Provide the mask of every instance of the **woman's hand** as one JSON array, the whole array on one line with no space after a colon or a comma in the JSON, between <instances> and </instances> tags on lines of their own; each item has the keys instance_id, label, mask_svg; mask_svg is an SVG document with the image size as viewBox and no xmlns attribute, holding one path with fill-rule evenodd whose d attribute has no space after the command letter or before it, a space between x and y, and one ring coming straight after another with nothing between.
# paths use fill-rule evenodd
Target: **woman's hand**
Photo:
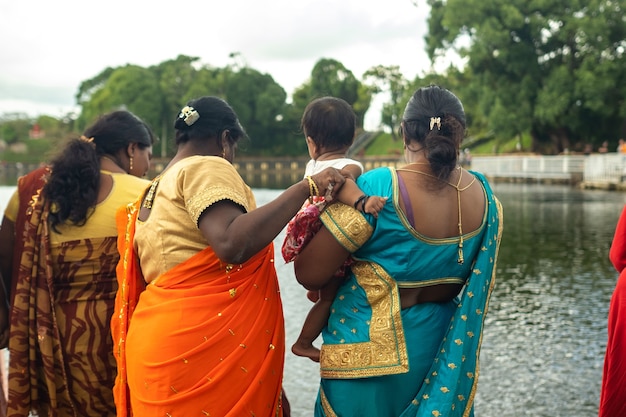
<instances>
[{"instance_id":1,"label":"woman's hand","mask_svg":"<svg viewBox=\"0 0 626 417\"><path fill-rule=\"evenodd\" d=\"M217 255L223 262L237 264L245 262L252 256L269 244L283 229L290 219L298 212L306 198L312 195L323 195L327 192L331 199L346 181L338 169L328 168L323 171L298 182L290 187L272 201L262 206L248 212L232 201L227 199L216 202L206 209L200 216L198 222L198 228Z\"/></svg>"},{"instance_id":2,"label":"woman's hand","mask_svg":"<svg viewBox=\"0 0 626 417\"><path fill-rule=\"evenodd\" d=\"M314 182L317 188L318 196L325 196L326 201L332 201L341 187L342 187L346 179L340 170L330 167L318 173L310 176L310 177ZM311 193L312 197L315 194Z\"/></svg>"}]
</instances>

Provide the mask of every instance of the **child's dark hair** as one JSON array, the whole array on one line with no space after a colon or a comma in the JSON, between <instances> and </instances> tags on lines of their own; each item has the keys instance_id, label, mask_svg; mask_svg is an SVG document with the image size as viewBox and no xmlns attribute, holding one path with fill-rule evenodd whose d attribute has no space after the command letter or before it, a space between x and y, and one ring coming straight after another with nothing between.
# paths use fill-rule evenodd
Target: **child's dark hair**
<instances>
[{"instance_id":1,"label":"child's dark hair","mask_svg":"<svg viewBox=\"0 0 626 417\"><path fill-rule=\"evenodd\" d=\"M84 225L96 206L100 181L100 156L109 155L115 160L115 154L121 149L125 149L130 143L136 143L141 150L152 146L155 136L147 124L128 111L115 111L99 117L94 124L87 128L81 138L72 138L60 152L51 162L51 173L42 193L50 205L49 223L53 230L58 231L57 226L67 222L79 226Z\"/></svg>"},{"instance_id":2,"label":"child's dark hair","mask_svg":"<svg viewBox=\"0 0 626 417\"><path fill-rule=\"evenodd\" d=\"M457 166L458 152L459 147L465 135L466 123L465 115L462 103L455 95L448 90L439 86L431 85L417 90L407 104L404 113L401 130L405 138L405 145L409 146L411 140L416 141L424 150L434 174L442 180L447 180L452 172Z\"/></svg>"},{"instance_id":3,"label":"child's dark hair","mask_svg":"<svg viewBox=\"0 0 626 417\"><path fill-rule=\"evenodd\" d=\"M239 120L235 112L227 102L220 98L212 96L206 96L189 101L186 106L182 109L175 121L174 126L176 130L175 139L177 145L190 141L214 139L220 140L224 131L229 131L227 137L232 145L236 144L240 139L247 137L246 133Z\"/></svg>"},{"instance_id":4,"label":"child's dark hair","mask_svg":"<svg viewBox=\"0 0 626 417\"><path fill-rule=\"evenodd\" d=\"M310 102L305 109L301 121L301 128L306 137L310 137L317 146L322 147L331 151L345 148L351 146L354 140L356 125L356 115L353 109L345 100L334 97L321 97Z\"/></svg>"}]
</instances>

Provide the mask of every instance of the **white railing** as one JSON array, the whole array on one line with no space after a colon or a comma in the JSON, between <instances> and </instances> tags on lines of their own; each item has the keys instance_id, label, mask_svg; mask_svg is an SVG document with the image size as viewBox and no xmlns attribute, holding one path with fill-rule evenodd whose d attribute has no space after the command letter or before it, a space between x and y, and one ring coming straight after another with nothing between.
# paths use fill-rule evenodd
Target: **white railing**
<instances>
[{"instance_id":1,"label":"white railing","mask_svg":"<svg viewBox=\"0 0 626 417\"><path fill-rule=\"evenodd\" d=\"M471 164L471 169L482 173L489 177L504 178L520 178L541 180L550 179L573 181L582 179L585 167L585 161L590 156L580 155L561 155L553 156L531 155L500 155L498 156L473 156Z\"/></svg>"},{"instance_id":2,"label":"white railing","mask_svg":"<svg viewBox=\"0 0 626 417\"><path fill-rule=\"evenodd\" d=\"M585 163L583 175L583 181L587 182L610 183L620 183L622 180L626 173L626 154L612 153L605 154L594 154L590 155L585 159Z\"/></svg>"}]
</instances>

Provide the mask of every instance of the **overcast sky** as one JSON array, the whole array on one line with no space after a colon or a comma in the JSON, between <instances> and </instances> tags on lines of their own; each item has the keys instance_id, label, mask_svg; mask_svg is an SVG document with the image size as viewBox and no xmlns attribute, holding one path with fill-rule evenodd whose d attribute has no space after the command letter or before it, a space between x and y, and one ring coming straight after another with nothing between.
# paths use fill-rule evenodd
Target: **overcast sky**
<instances>
[{"instance_id":1,"label":"overcast sky","mask_svg":"<svg viewBox=\"0 0 626 417\"><path fill-rule=\"evenodd\" d=\"M81 82L97 75L105 68L134 64L146 67L174 58L181 54L199 57L201 63L221 67L233 61L228 56L234 52L250 67L268 74L290 94L308 78L315 63L322 57L340 60L359 80L368 68L375 65L399 65L402 73L410 79L428 69L430 65L423 45L429 8L420 0L417 8L412 0L220 0L216 1L126 0L89 1L81 0L38 0L20 1L0 0L0 114L8 112L23 112L32 115L45 114L61 116L73 108L75 95Z\"/></svg>"}]
</instances>

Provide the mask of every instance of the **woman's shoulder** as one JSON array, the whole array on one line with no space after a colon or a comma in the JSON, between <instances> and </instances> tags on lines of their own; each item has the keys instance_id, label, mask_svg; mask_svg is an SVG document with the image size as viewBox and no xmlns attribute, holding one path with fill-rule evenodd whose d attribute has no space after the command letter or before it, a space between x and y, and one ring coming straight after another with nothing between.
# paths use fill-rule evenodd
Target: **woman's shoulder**
<instances>
[{"instance_id":1,"label":"woman's shoulder","mask_svg":"<svg viewBox=\"0 0 626 417\"><path fill-rule=\"evenodd\" d=\"M369 195L375 195L385 197L390 197L393 193L393 177L392 179L393 168L389 167L379 167L366 172L357 178L357 184L362 191Z\"/></svg>"},{"instance_id":2,"label":"woman's shoulder","mask_svg":"<svg viewBox=\"0 0 626 417\"><path fill-rule=\"evenodd\" d=\"M148 179L136 177L128 174L122 174L112 173L114 184L111 192L101 205L113 204L111 205L126 204L132 202L149 186L150 182Z\"/></svg>"},{"instance_id":3,"label":"woman's shoulder","mask_svg":"<svg viewBox=\"0 0 626 417\"><path fill-rule=\"evenodd\" d=\"M372 183L389 182L394 171L393 167L379 167L367 171L362 174L357 180L363 183Z\"/></svg>"},{"instance_id":4,"label":"woman's shoulder","mask_svg":"<svg viewBox=\"0 0 626 417\"><path fill-rule=\"evenodd\" d=\"M150 180L143 178L137 177L129 174L119 173L111 173L112 176L117 186L121 186L137 190L140 190L144 188L149 184L150 184Z\"/></svg>"},{"instance_id":5,"label":"woman's shoulder","mask_svg":"<svg viewBox=\"0 0 626 417\"><path fill-rule=\"evenodd\" d=\"M190 174L202 176L211 175L217 171L236 171L235 167L229 162L222 157L214 156L207 156L195 155L183 159L179 161L167 170L177 173L177 175L186 175Z\"/></svg>"}]
</instances>

